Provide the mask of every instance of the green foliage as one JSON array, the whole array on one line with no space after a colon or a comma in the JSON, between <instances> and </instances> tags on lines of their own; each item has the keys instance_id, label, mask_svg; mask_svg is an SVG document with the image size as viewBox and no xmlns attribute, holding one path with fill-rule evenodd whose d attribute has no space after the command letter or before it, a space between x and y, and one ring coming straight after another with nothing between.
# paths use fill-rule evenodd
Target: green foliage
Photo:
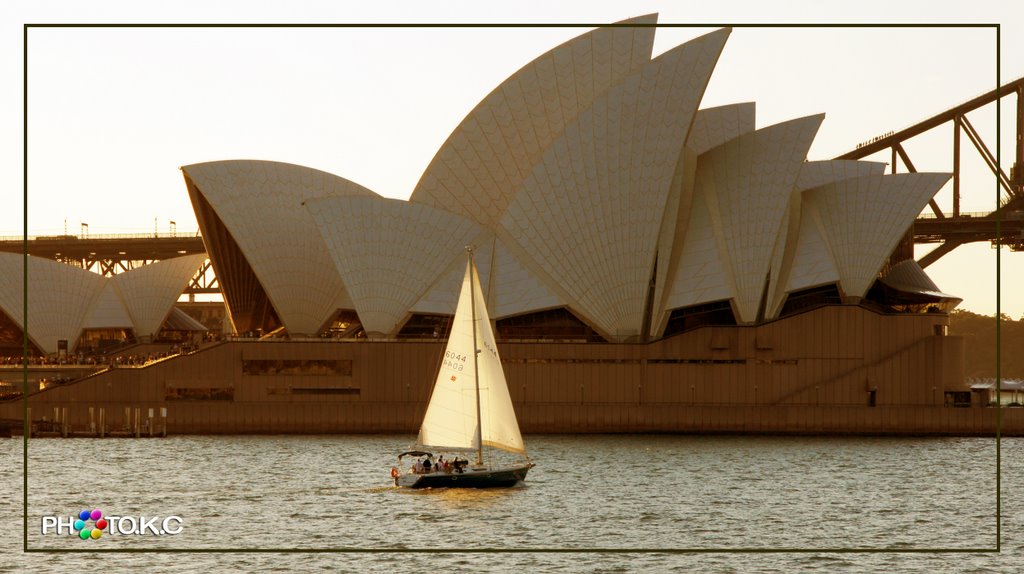
<instances>
[{"instance_id":1,"label":"green foliage","mask_svg":"<svg viewBox=\"0 0 1024 574\"><path fill-rule=\"evenodd\" d=\"M994 316L981 315L965 310L954 310L950 315L950 323L949 334L963 336L965 349L965 374L968 379L976 377L987 378L996 376L996 320ZM1000 321L1001 361L1001 378L1024 379L1024 316L1017 322L1003 314Z\"/></svg>"}]
</instances>

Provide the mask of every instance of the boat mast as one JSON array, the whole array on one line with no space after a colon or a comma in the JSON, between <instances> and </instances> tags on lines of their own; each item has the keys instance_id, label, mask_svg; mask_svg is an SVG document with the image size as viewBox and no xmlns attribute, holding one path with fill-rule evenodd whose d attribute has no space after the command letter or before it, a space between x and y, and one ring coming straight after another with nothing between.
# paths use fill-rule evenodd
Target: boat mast
<instances>
[{"instance_id":1,"label":"boat mast","mask_svg":"<svg viewBox=\"0 0 1024 574\"><path fill-rule=\"evenodd\" d=\"M475 266L472 246L466 246L466 250L468 254L469 260L471 288L471 307L473 350L474 376L476 395L476 412L477 416L476 439L478 446L476 464L479 466L483 464L482 422L478 362L478 354L480 351L477 347L477 331L475 307L475 293L476 287L474 283L475 271Z\"/></svg>"}]
</instances>

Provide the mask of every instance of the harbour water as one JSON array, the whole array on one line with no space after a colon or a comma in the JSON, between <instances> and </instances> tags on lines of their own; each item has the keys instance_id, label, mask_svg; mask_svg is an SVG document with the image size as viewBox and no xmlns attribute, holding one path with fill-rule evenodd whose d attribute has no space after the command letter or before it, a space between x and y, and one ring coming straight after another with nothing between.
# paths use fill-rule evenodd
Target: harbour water
<instances>
[{"instance_id":1,"label":"harbour water","mask_svg":"<svg viewBox=\"0 0 1024 574\"><path fill-rule=\"evenodd\" d=\"M409 491L393 487L387 472L414 436L341 436L181 436L164 439L33 439L29 444L29 547L35 549L300 549L310 553L22 554L21 518L23 449L20 438L1 441L0 506L7 518L0 572L53 571L87 567L188 571L302 571L747 572L861 572L865 571L1004 572L1024 570L1024 549L1018 530L1024 510L1024 439L1002 439L1002 552L891 552L921 549L994 549L996 544L996 441L991 438L882 438L620 435L526 436L527 446L536 464L525 486L494 491ZM84 508L101 508L107 516L181 518L180 533L173 535L109 533L94 541L40 530L44 516L68 517ZM781 548L809 550L795 553L677 553L681 550L768 550ZM404 550L404 552L324 553L318 549ZM827 552L841 549L878 549L881 553ZM466 552L459 549L519 550L513 553ZM599 549L636 549L647 553L592 552Z\"/></svg>"}]
</instances>

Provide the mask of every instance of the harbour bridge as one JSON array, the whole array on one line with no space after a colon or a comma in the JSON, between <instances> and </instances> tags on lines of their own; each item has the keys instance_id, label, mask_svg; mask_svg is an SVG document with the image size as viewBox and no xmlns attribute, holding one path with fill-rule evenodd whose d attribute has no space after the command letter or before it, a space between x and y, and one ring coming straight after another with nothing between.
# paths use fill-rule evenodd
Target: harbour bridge
<instances>
[{"instance_id":1,"label":"harbour bridge","mask_svg":"<svg viewBox=\"0 0 1024 574\"><path fill-rule=\"evenodd\" d=\"M904 129L879 136L834 159L860 159L889 151L891 173L896 173L901 163L907 172L917 171L904 146L907 141L921 135L950 125L951 165L946 171L952 173L952 204L949 211L944 211L933 198L929 204L932 211L918 217L911 230L895 250L892 259L897 261L914 258L913 244L940 244L918 261L925 268L962 244L985 241L1005 246L1014 251L1024 251L1024 76ZM1008 174L968 118L968 113L993 104L1003 98L1014 99L1015 144ZM963 193L961 164L962 140L965 136L990 171L1000 190L999 208L984 213L964 213L960 208ZM968 190L980 195L990 196L992 188ZM1001 111L1005 113L1005 103Z\"/></svg>"},{"instance_id":2,"label":"harbour bridge","mask_svg":"<svg viewBox=\"0 0 1024 574\"><path fill-rule=\"evenodd\" d=\"M206 248L198 231L182 234L176 232L140 234L90 235L85 227L80 235L61 235L0 238L0 251L23 253L55 260L83 268L106 276L110 276L154 262L179 256L206 253ZM220 287L208 258L191 280L184 292L192 296L199 294L220 294Z\"/></svg>"},{"instance_id":3,"label":"harbour bridge","mask_svg":"<svg viewBox=\"0 0 1024 574\"><path fill-rule=\"evenodd\" d=\"M901 164L906 172L917 171L903 144L917 136L950 126L951 163L946 171L952 173L952 204L947 211L933 199L930 203L931 212L920 215L892 255L891 262L914 258L914 244L939 244L918 261L923 268L962 245L975 242L987 242L1004 246L1013 251L1024 251L1024 78L1020 78L903 129L878 136L835 158L853 160L889 153L891 173L897 173ZM89 235L87 227L83 224L81 234L75 235L0 237L0 251L23 253L60 261L108 276L157 261L182 255L206 253L200 232L179 233L175 230L165 234ZM1004 100L1015 100L1011 109L1015 119L1015 144L1007 172L967 116L971 112ZM981 158L999 187L1000 198L998 208L987 212L962 212L960 207L964 192L991 195L992 188L965 190L962 185L961 153L973 153L969 147L962 145L964 137ZM184 292L192 298L197 294L220 294L220 286L208 259L197 272Z\"/></svg>"}]
</instances>

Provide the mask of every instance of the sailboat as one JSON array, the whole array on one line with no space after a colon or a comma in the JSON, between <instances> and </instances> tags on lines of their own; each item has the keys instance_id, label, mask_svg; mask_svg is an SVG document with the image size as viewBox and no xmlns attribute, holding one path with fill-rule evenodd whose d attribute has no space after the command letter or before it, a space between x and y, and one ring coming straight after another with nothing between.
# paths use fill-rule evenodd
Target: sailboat
<instances>
[{"instance_id":1,"label":"sailboat","mask_svg":"<svg viewBox=\"0 0 1024 574\"><path fill-rule=\"evenodd\" d=\"M390 470L396 486L415 488L444 487L479 488L512 486L523 480L534 465L528 458L512 404L479 281L471 247L467 247L467 266L460 296L448 341L415 447L399 455L399 464ZM485 446L501 451L485 456Z\"/></svg>"}]
</instances>

